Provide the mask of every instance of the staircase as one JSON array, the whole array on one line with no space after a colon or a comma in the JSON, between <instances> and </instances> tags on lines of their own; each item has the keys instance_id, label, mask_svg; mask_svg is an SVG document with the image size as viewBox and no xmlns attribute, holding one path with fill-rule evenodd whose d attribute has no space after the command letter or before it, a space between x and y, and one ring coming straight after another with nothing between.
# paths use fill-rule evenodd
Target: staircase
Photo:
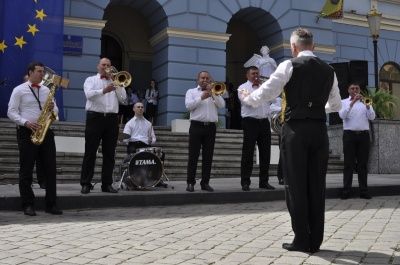
<instances>
[{"instance_id":1,"label":"staircase","mask_svg":"<svg viewBox=\"0 0 400 265\"><path fill-rule=\"evenodd\" d=\"M242 138L243 138L242 131L238 130L218 129L217 133L211 174L213 178L236 178L240 177L240 169ZM172 133L170 126L159 126L154 128L157 139L156 146L162 148L165 153L164 171L170 180L185 180L186 176L188 153L188 133ZM2 129L2 136L0 139L0 184L14 184L18 183L19 162L19 153L16 138L16 133L15 124L8 119L0 119L0 125ZM56 156L57 162L57 183L79 183L83 153L71 152L57 152ZM81 122L55 122L52 126L56 136L77 137L84 137L84 132L85 124ZM338 156L331 155L328 164L328 173L341 173L343 168L343 163ZM118 167L126 156L126 145L118 144L116 150L116 174L118 174ZM100 178L102 158L100 146L96 162L94 181L96 181ZM270 165L270 176L276 176L277 165ZM272 145L278 145L278 136L272 133ZM197 177L201 177L201 156L200 154L197 173ZM253 170L253 176L258 176L259 168L255 163Z\"/></svg>"}]
</instances>

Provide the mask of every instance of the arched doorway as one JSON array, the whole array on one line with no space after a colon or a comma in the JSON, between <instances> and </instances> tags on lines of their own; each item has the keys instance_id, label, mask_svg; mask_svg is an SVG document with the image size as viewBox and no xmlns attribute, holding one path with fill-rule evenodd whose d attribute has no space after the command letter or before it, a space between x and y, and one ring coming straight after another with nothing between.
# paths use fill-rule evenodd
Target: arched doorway
<instances>
[{"instance_id":1,"label":"arched doorway","mask_svg":"<svg viewBox=\"0 0 400 265\"><path fill-rule=\"evenodd\" d=\"M243 65L247 61L255 54L260 54L260 50L262 46L266 45L270 47L279 43L283 40L280 27L276 20L271 14L264 10L258 8L250 7L241 10L232 16L228 24L226 33L231 34L230 38L226 45L226 80L228 88L233 91L233 109L229 113L230 117L227 117L227 125L230 124L229 129L241 129L241 116L240 103L237 94L237 89L242 83L246 82L246 70ZM228 99L227 105L229 111L229 103ZM273 53L270 58L274 58Z\"/></svg>"}]
</instances>

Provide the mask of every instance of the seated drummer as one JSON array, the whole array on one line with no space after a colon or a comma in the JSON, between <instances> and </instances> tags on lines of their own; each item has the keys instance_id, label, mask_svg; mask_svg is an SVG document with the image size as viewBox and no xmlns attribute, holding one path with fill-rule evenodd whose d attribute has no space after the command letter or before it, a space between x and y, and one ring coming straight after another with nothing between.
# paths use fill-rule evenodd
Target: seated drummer
<instances>
[{"instance_id":1,"label":"seated drummer","mask_svg":"<svg viewBox=\"0 0 400 265\"><path fill-rule=\"evenodd\" d=\"M129 154L136 153L137 148L142 148L149 147L156 142L156 139L152 125L144 116L144 106L142 102L138 102L133 105L133 109L135 116L126 123L123 133L130 135L129 139L123 141L128 141L127 152Z\"/></svg>"},{"instance_id":2,"label":"seated drummer","mask_svg":"<svg viewBox=\"0 0 400 265\"><path fill-rule=\"evenodd\" d=\"M124 140L124 142L128 142L127 151L128 155L135 153L137 149L149 147L156 142L156 137L152 125L144 116L144 106L142 102L138 102L133 105L133 109L135 116L126 123L123 133L130 135L129 139ZM166 183L165 185L161 179L160 182L155 186L162 186L166 187L167 185ZM160 160L164 162L165 154L162 152Z\"/></svg>"}]
</instances>

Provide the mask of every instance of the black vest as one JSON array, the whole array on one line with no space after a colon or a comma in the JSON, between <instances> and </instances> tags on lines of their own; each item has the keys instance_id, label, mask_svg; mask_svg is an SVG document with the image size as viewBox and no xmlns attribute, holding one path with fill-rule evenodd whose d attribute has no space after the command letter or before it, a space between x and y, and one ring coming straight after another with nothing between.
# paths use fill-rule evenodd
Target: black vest
<instances>
[{"instance_id":1,"label":"black vest","mask_svg":"<svg viewBox=\"0 0 400 265\"><path fill-rule=\"evenodd\" d=\"M293 70L291 78L284 88L286 99L285 120L294 119L304 119L308 118L313 119L320 119L326 121L325 105L327 103L334 79L334 72L333 68L319 58L310 56L303 56L291 59L293 66Z\"/></svg>"}]
</instances>

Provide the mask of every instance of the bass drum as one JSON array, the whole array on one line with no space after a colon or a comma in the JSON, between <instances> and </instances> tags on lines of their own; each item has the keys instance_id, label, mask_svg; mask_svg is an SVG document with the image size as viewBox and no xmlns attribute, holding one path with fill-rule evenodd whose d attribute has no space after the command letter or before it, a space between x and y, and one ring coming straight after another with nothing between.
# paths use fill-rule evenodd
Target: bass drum
<instances>
[{"instance_id":1,"label":"bass drum","mask_svg":"<svg viewBox=\"0 0 400 265\"><path fill-rule=\"evenodd\" d=\"M129 172L128 176L124 180L125 184L129 186L131 183L135 186L139 188L147 187L151 187L157 184L161 179L163 172L163 167L162 163L160 159L156 154L148 152L141 152L133 155L129 163L129 168L128 172Z\"/></svg>"}]
</instances>

